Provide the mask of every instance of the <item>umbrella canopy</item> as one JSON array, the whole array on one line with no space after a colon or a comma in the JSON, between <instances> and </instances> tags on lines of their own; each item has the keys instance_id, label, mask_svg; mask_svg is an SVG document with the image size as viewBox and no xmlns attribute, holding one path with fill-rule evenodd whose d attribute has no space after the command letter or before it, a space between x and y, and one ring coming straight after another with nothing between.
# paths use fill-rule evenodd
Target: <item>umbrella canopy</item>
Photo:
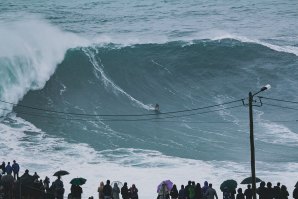
<instances>
[{"instance_id":1,"label":"umbrella canopy","mask_svg":"<svg viewBox=\"0 0 298 199\"><path fill-rule=\"evenodd\" d=\"M298 187L298 180L295 186L296 187Z\"/></svg>"},{"instance_id":2,"label":"umbrella canopy","mask_svg":"<svg viewBox=\"0 0 298 199\"><path fill-rule=\"evenodd\" d=\"M169 192L171 190L173 186L173 182L172 182L169 180L164 180L166 181L162 181L158 186L157 189L157 193L159 193L161 188L162 188L162 185L165 184Z\"/></svg>"},{"instance_id":3,"label":"umbrella canopy","mask_svg":"<svg viewBox=\"0 0 298 199\"><path fill-rule=\"evenodd\" d=\"M119 181L113 181L111 184L112 187L114 187L114 183L115 185L116 183L119 188L123 187L123 183Z\"/></svg>"},{"instance_id":4,"label":"umbrella canopy","mask_svg":"<svg viewBox=\"0 0 298 199\"><path fill-rule=\"evenodd\" d=\"M220 186L221 191L224 191L225 187L226 187L228 191L232 191L236 189L237 187L237 183L236 181L231 179L232 180L227 180L223 182Z\"/></svg>"},{"instance_id":5,"label":"umbrella canopy","mask_svg":"<svg viewBox=\"0 0 298 199\"><path fill-rule=\"evenodd\" d=\"M75 185L81 185L85 184L87 180L85 178L79 177L77 178L73 178L70 182L70 184Z\"/></svg>"},{"instance_id":6,"label":"umbrella canopy","mask_svg":"<svg viewBox=\"0 0 298 199\"><path fill-rule=\"evenodd\" d=\"M64 170L60 170L56 172L55 172L53 176L60 176L67 175L70 173Z\"/></svg>"},{"instance_id":7,"label":"umbrella canopy","mask_svg":"<svg viewBox=\"0 0 298 199\"><path fill-rule=\"evenodd\" d=\"M252 177L248 177L244 179L240 184L252 184ZM258 183L262 181L262 180L256 177L256 183Z\"/></svg>"}]
</instances>

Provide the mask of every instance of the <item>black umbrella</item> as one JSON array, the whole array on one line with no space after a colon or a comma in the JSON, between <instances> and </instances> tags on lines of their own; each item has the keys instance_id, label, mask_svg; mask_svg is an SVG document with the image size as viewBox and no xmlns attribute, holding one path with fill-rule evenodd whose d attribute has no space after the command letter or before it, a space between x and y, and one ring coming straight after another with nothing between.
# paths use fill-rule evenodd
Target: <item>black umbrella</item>
<instances>
[{"instance_id":1,"label":"black umbrella","mask_svg":"<svg viewBox=\"0 0 298 199\"><path fill-rule=\"evenodd\" d=\"M295 186L296 187L298 188L298 180Z\"/></svg>"},{"instance_id":2,"label":"black umbrella","mask_svg":"<svg viewBox=\"0 0 298 199\"><path fill-rule=\"evenodd\" d=\"M236 181L231 179L232 180L227 180L223 182L220 186L221 191L224 191L225 189L225 187L228 191L232 191L236 189L237 187L237 183Z\"/></svg>"},{"instance_id":3,"label":"black umbrella","mask_svg":"<svg viewBox=\"0 0 298 199\"><path fill-rule=\"evenodd\" d=\"M87 180L85 178L79 177L77 178L73 178L70 182L70 184L75 185L81 185L85 184Z\"/></svg>"},{"instance_id":4,"label":"black umbrella","mask_svg":"<svg viewBox=\"0 0 298 199\"><path fill-rule=\"evenodd\" d=\"M240 184L252 184L252 177L248 177L244 179ZM258 183L262 181L262 180L256 177L256 183Z\"/></svg>"},{"instance_id":5,"label":"black umbrella","mask_svg":"<svg viewBox=\"0 0 298 199\"><path fill-rule=\"evenodd\" d=\"M60 170L56 172L55 172L53 176L60 176L67 175L70 173L64 170Z\"/></svg>"}]
</instances>

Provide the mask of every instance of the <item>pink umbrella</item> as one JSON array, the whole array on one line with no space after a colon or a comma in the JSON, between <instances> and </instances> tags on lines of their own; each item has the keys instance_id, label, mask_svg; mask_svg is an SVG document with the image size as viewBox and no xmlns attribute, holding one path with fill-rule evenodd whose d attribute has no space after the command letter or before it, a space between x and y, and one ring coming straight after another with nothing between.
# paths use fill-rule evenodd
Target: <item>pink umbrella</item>
<instances>
[{"instance_id":1,"label":"pink umbrella","mask_svg":"<svg viewBox=\"0 0 298 199\"><path fill-rule=\"evenodd\" d=\"M157 189L157 193L159 193L161 188L162 188L162 185L165 184L169 192L171 190L173 186L173 182L172 182L169 180L164 180L166 181L162 181L158 186Z\"/></svg>"}]
</instances>

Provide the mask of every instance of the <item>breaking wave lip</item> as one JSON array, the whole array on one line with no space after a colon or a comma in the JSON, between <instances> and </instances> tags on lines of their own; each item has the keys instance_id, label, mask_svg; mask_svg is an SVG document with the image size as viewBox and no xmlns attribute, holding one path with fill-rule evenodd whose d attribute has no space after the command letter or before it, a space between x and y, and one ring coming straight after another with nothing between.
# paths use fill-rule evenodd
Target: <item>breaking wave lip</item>
<instances>
[{"instance_id":1,"label":"breaking wave lip","mask_svg":"<svg viewBox=\"0 0 298 199\"><path fill-rule=\"evenodd\" d=\"M30 90L41 89L49 79L54 72L58 64L62 62L65 54L67 50L81 46L88 46L90 42L72 33L62 31L56 27L40 19L31 19L21 20L16 20L0 22L0 44L0 60L1 66L0 73L1 77L0 82L0 90L1 100L16 103ZM1 110L0 115L6 114L12 110L12 104L2 104L1 107L6 110Z\"/></svg>"}]
</instances>

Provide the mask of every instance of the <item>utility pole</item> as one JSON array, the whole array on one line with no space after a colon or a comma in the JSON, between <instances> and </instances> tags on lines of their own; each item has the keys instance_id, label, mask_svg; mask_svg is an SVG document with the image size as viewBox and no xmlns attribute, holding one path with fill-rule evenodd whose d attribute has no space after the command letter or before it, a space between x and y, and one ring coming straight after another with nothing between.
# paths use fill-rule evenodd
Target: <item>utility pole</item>
<instances>
[{"instance_id":1,"label":"utility pole","mask_svg":"<svg viewBox=\"0 0 298 199\"><path fill-rule=\"evenodd\" d=\"M249 117L250 135L250 140L251 158L251 168L252 186L252 193L253 199L257 199L256 194L256 182L255 165L255 155L254 138L253 120L253 97L261 92L262 92L271 88L271 87L268 83L267 85L262 87L259 91L253 94L250 91L249 94L249 99L248 97L249 103Z\"/></svg>"},{"instance_id":2,"label":"utility pole","mask_svg":"<svg viewBox=\"0 0 298 199\"><path fill-rule=\"evenodd\" d=\"M256 196L256 183L255 166L255 154L254 139L253 122L253 111L252 106L253 100L253 96L251 92L249 92L249 113L250 131L250 140L251 158L251 165L252 183L252 187L253 199L257 199Z\"/></svg>"}]
</instances>

